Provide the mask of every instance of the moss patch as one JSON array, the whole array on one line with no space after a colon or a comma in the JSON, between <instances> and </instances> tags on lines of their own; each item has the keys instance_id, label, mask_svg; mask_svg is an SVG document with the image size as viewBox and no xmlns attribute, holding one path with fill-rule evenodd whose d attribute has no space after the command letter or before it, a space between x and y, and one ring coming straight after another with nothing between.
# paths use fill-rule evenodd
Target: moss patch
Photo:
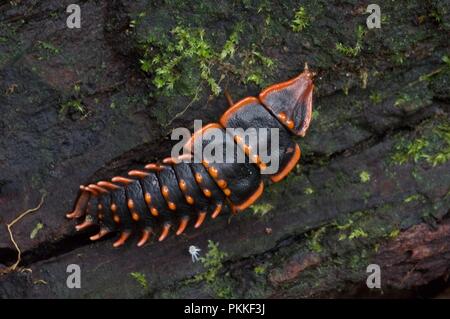
<instances>
[{"instance_id":1,"label":"moss patch","mask_svg":"<svg viewBox=\"0 0 450 319\"><path fill-rule=\"evenodd\" d=\"M217 96L222 90L220 85L226 74L231 73L238 76L243 83L254 83L261 86L265 77L264 71L270 70L274 65L274 61L264 55L258 50L256 45L252 45L249 49L245 49L236 54L243 28L242 23L237 23L220 50L217 47L215 39L207 40L205 29L201 28L193 28L180 25L172 29L169 35L149 34L145 40L141 41L140 46L143 56L140 60L141 69L152 76L152 82L160 94L168 96L179 94L197 98L201 91L204 84L208 86L211 94ZM261 71L257 72L260 67Z\"/></svg>"},{"instance_id":2,"label":"moss patch","mask_svg":"<svg viewBox=\"0 0 450 319\"><path fill-rule=\"evenodd\" d=\"M361 183L368 183L370 181L371 177L370 173L367 171L361 171L359 175L359 176Z\"/></svg>"},{"instance_id":3,"label":"moss patch","mask_svg":"<svg viewBox=\"0 0 450 319\"><path fill-rule=\"evenodd\" d=\"M293 32L299 32L303 30L310 25L310 18L305 8L306 7L300 6L295 12L294 18L293 19L291 23L291 27Z\"/></svg>"},{"instance_id":4,"label":"moss patch","mask_svg":"<svg viewBox=\"0 0 450 319\"><path fill-rule=\"evenodd\" d=\"M223 262L228 255L228 254L224 252L219 249L219 244L209 240L208 243L208 251L205 256L199 259L205 269L205 272L198 274L190 281L195 283L201 282L205 282L207 286L218 298L231 298L233 294L230 282L223 278L220 274L223 268Z\"/></svg>"},{"instance_id":5,"label":"moss patch","mask_svg":"<svg viewBox=\"0 0 450 319\"><path fill-rule=\"evenodd\" d=\"M148 283L145 274L138 272L133 272L129 275L134 279L135 279L138 284L139 282L139 284L143 289L148 290Z\"/></svg>"},{"instance_id":6,"label":"moss patch","mask_svg":"<svg viewBox=\"0 0 450 319\"><path fill-rule=\"evenodd\" d=\"M260 204L255 204L251 206L252 211L253 209L253 214L257 216L262 217L264 216L275 207L269 203L258 203Z\"/></svg>"},{"instance_id":7,"label":"moss patch","mask_svg":"<svg viewBox=\"0 0 450 319\"><path fill-rule=\"evenodd\" d=\"M50 54L55 55L60 53L60 49L51 43L50 42L38 41L38 46L41 50L45 51Z\"/></svg>"},{"instance_id":8,"label":"moss patch","mask_svg":"<svg viewBox=\"0 0 450 319\"><path fill-rule=\"evenodd\" d=\"M326 233L327 227L325 226L318 229L319 230L312 231L310 235L307 237L309 237L308 244L309 249L317 253L321 253L323 249L321 244L321 240L322 236Z\"/></svg>"},{"instance_id":9,"label":"moss patch","mask_svg":"<svg viewBox=\"0 0 450 319\"><path fill-rule=\"evenodd\" d=\"M430 125L426 125L420 129L416 138L410 141L406 141L402 139L395 145L393 154L391 158L394 163L401 165L410 161L417 162L424 160L433 166L441 165L447 162L450 158L450 125L444 121L435 126Z\"/></svg>"},{"instance_id":10,"label":"moss patch","mask_svg":"<svg viewBox=\"0 0 450 319\"><path fill-rule=\"evenodd\" d=\"M348 57L354 57L358 56L362 49L362 42L366 31L364 27L360 25L360 26L357 27L356 34L356 42L354 46L352 47L344 44L340 42L336 43L335 47L338 52Z\"/></svg>"},{"instance_id":11,"label":"moss patch","mask_svg":"<svg viewBox=\"0 0 450 319\"><path fill-rule=\"evenodd\" d=\"M40 221L39 223L37 223L35 227L33 229L30 234L30 239L35 239L40 230L41 230L45 227L44 226Z\"/></svg>"},{"instance_id":12,"label":"moss patch","mask_svg":"<svg viewBox=\"0 0 450 319\"><path fill-rule=\"evenodd\" d=\"M266 267L262 265L259 265L254 268L254 273L257 275L264 275L266 272Z\"/></svg>"},{"instance_id":13,"label":"moss patch","mask_svg":"<svg viewBox=\"0 0 450 319\"><path fill-rule=\"evenodd\" d=\"M24 44L21 40L17 33L17 31L20 26L21 22L12 24L0 22L0 69L4 67L8 62L13 60L21 56L24 52Z\"/></svg>"},{"instance_id":14,"label":"moss patch","mask_svg":"<svg viewBox=\"0 0 450 319\"><path fill-rule=\"evenodd\" d=\"M86 109L81 100L77 99L73 99L75 100L71 100L64 102L65 103L61 104L60 113L63 116L69 113L78 113L82 115L86 114Z\"/></svg>"}]
</instances>

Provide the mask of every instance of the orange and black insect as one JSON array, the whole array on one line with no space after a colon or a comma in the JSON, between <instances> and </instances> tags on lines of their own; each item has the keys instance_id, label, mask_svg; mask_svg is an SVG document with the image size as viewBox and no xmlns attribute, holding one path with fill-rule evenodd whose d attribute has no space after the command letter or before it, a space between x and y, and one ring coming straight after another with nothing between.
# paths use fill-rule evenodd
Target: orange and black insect
<instances>
[{"instance_id":1,"label":"orange and black insect","mask_svg":"<svg viewBox=\"0 0 450 319\"><path fill-rule=\"evenodd\" d=\"M195 228L200 227L208 215L214 219L227 208L235 213L245 209L254 203L263 192L265 175L273 182L278 182L286 176L297 163L300 157L300 147L292 140L293 135L304 136L309 126L312 112L313 74L305 65L304 71L298 76L288 81L270 86L261 92L258 97L247 97L236 103L227 95L230 106L217 123L207 125L193 134L190 141L184 146L188 154L175 158L167 158L158 163L147 164L143 169L128 171L128 177L117 176L108 181L103 181L81 186L74 210L66 215L69 219L85 219L75 229L80 230L95 224L100 226L100 232L90 238L95 241L109 233L119 231L121 236L113 243L114 247L122 246L130 236L133 229L138 228L142 233L137 245L142 247L153 233L159 233L158 241L164 240L172 228L176 226L176 235L183 233L187 225L192 222ZM216 143L214 139L202 138L213 130L224 136L230 134L226 128L276 128L279 133L279 146L276 154L279 159L278 171L267 175L261 173L268 167L260 158L260 154L248 142L245 137L235 134L229 139L221 139L221 144L232 144L236 157L240 151L248 161L244 163L217 163L204 160L198 162L192 161L193 145L200 140L202 149ZM271 144L270 137L265 142Z\"/></svg>"}]
</instances>

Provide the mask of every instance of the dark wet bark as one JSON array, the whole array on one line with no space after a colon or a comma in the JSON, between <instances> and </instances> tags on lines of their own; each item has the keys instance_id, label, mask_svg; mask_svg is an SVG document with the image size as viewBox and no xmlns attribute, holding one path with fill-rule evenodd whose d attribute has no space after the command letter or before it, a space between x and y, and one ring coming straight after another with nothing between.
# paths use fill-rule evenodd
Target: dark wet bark
<instances>
[{"instance_id":1,"label":"dark wet bark","mask_svg":"<svg viewBox=\"0 0 450 319\"><path fill-rule=\"evenodd\" d=\"M414 1L382 4L382 29L366 30L365 4L358 2L304 1L308 24L301 32L293 32L291 25L299 2L216 1L212 2L156 1L82 1L82 29L67 30L65 8L71 1L10 1L0 6L0 264L3 270L15 262L16 253L5 226L24 210L36 206L43 193L48 194L40 210L23 218L12 230L23 253L20 268L33 270L8 272L0 276L0 297L255 297L432 296L446 285L450 268L449 161L450 66L442 58L449 55L450 8L440 1ZM139 61L145 54L139 42L149 34L166 34L177 25L206 28L205 39L220 49L239 21L243 26L235 59L211 65L213 76L226 75L220 86L229 90L235 99L257 94L265 84L283 81L301 72L305 60L317 73L313 123L305 139L297 139L302 149L302 161L287 180L268 186L257 206L231 218L224 215L213 222L208 220L200 230L189 229L185 235L136 249L136 237L121 249L113 249L111 239L93 244L88 241L89 232L77 234L63 215L71 209L79 184L117 174L170 154L171 142L167 137L173 127L192 127L192 120L216 121L228 106L223 96L211 97L207 85L184 113L193 95L162 96L152 83L153 76L142 71ZM258 66L243 66L241 53L255 51L275 61L275 67L263 71L262 84L242 83L242 75ZM188 249L191 244L200 247L205 257L209 239L228 255L212 270L199 263L192 264ZM366 288L367 265L379 264L382 271L382 290ZM79 264L82 271L82 289L66 288L68 264ZM179 66L194 77L200 72L195 64ZM130 273L139 273L146 276L148 288L144 288ZM336 50L337 42L353 50ZM30 236L39 223L43 228ZM186 90L184 82L174 90Z\"/></svg>"}]
</instances>

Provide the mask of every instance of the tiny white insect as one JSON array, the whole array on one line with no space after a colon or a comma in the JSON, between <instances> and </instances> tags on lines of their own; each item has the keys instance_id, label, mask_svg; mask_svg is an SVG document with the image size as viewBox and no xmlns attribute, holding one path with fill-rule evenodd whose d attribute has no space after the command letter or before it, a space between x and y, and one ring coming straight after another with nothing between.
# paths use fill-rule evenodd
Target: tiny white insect
<instances>
[{"instance_id":1,"label":"tiny white insect","mask_svg":"<svg viewBox=\"0 0 450 319\"><path fill-rule=\"evenodd\" d=\"M199 251L200 253L201 249L193 245L192 244L189 248L189 253L190 253L192 258L192 262L195 262L199 260L199 255L200 257Z\"/></svg>"}]
</instances>

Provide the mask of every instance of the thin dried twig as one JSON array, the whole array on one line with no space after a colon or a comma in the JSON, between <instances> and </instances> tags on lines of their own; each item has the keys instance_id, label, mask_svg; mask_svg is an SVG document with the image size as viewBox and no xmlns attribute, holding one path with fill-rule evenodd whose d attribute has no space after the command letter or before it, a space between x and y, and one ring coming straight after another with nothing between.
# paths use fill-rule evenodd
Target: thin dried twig
<instances>
[{"instance_id":1,"label":"thin dried twig","mask_svg":"<svg viewBox=\"0 0 450 319\"><path fill-rule=\"evenodd\" d=\"M45 196L47 195L43 194L41 198L40 203L35 208L29 209L22 213L7 225L7 227L9 234L11 242L13 243L18 253L16 262L10 267L7 269L10 271L15 271L17 267L21 261L21 250L14 238L12 231L12 226L29 214L35 212L40 209L44 202Z\"/></svg>"}]
</instances>

